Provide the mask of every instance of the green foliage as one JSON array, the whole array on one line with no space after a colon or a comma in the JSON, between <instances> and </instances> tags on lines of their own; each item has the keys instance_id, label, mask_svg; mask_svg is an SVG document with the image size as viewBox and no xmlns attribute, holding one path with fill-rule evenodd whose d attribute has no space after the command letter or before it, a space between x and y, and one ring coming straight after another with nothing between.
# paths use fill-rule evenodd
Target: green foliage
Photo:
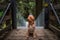
<instances>
[{"instance_id":1,"label":"green foliage","mask_svg":"<svg viewBox=\"0 0 60 40\"><path fill-rule=\"evenodd\" d=\"M7 27L5 21L2 28L3 29L5 29Z\"/></svg>"},{"instance_id":2,"label":"green foliage","mask_svg":"<svg viewBox=\"0 0 60 40\"><path fill-rule=\"evenodd\" d=\"M51 0L52 4L54 1L55 0Z\"/></svg>"},{"instance_id":3,"label":"green foliage","mask_svg":"<svg viewBox=\"0 0 60 40\"><path fill-rule=\"evenodd\" d=\"M57 1L60 3L60 0Z\"/></svg>"},{"instance_id":4,"label":"green foliage","mask_svg":"<svg viewBox=\"0 0 60 40\"><path fill-rule=\"evenodd\" d=\"M5 4L9 2L9 0L0 0L0 3Z\"/></svg>"},{"instance_id":5,"label":"green foliage","mask_svg":"<svg viewBox=\"0 0 60 40\"><path fill-rule=\"evenodd\" d=\"M4 12L0 11L0 17L2 17L3 13Z\"/></svg>"},{"instance_id":6,"label":"green foliage","mask_svg":"<svg viewBox=\"0 0 60 40\"><path fill-rule=\"evenodd\" d=\"M32 13L34 16L35 12L35 1L32 1L32 0L28 2L26 1L28 0L23 1L25 0L16 0L17 4L18 12L19 13L23 16L25 17L23 18L28 18L26 17L30 14L28 13Z\"/></svg>"},{"instance_id":7,"label":"green foliage","mask_svg":"<svg viewBox=\"0 0 60 40\"><path fill-rule=\"evenodd\" d=\"M0 3L3 3L4 1L5 0L0 0Z\"/></svg>"}]
</instances>

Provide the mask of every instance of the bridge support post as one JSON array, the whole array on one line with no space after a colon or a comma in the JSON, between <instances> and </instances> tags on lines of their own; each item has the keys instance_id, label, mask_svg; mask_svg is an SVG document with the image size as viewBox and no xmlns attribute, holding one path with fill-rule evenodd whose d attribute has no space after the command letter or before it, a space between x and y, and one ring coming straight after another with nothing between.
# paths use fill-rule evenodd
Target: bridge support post
<instances>
[{"instance_id":1,"label":"bridge support post","mask_svg":"<svg viewBox=\"0 0 60 40\"><path fill-rule=\"evenodd\" d=\"M50 9L50 5L49 7L50 0L45 0L45 29L47 29L49 25L49 17Z\"/></svg>"},{"instance_id":2,"label":"bridge support post","mask_svg":"<svg viewBox=\"0 0 60 40\"><path fill-rule=\"evenodd\" d=\"M12 28L14 29L18 28L15 26L17 26L16 15L17 11L16 10L16 0L11 0L11 4L12 14Z\"/></svg>"}]
</instances>

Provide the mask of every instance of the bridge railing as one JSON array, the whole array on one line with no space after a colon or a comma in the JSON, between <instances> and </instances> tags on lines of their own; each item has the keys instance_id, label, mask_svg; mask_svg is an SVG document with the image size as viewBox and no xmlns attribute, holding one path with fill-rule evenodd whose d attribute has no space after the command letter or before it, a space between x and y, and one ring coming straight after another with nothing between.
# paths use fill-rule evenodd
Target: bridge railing
<instances>
[{"instance_id":1,"label":"bridge railing","mask_svg":"<svg viewBox=\"0 0 60 40\"><path fill-rule=\"evenodd\" d=\"M58 37L59 40L60 36L60 20L57 12L56 11L56 10L52 3L49 3L50 8L50 12L49 21L49 29L53 31L51 32L55 32L53 33L56 34ZM52 13L51 14L51 12L52 12Z\"/></svg>"},{"instance_id":2,"label":"bridge railing","mask_svg":"<svg viewBox=\"0 0 60 40\"><path fill-rule=\"evenodd\" d=\"M4 12L4 13L0 20L0 24L1 24L5 16L11 5L11 3L9 3L5 11Z\"/></svg>"},{"instance_id":3,"label":"bridge railing","mask_svg":"<svg viewBox=\"0 0 60 40\"><path fill-rule=\"evenodd\" d=\"M56 10L52 3L49 3L50 8L50 12L49 21L50 19L49 24L50 24L54 26L59 29L60 24L60 20L57 12L56 11Z\"/></svg>"},{"instance_id":4,"label":"bridge railing","mask_svg":"<svg viewBox=\"0 0 60 40\"><path fill-rule=\"evenodd\" d=\"M11 28L11 24L12 26L11 21L12 20L11 13L11 3L8 3L8 4L0 20L0 39L3 40L3 39L9 31ZM2 36L2 37L1 38L1 36Z\"/></svg>"},{"instance_id":5,"label":"bridge railing","mask_svg":"<svg viewBox=\"0 0 60 40\"><path fill-rule=\"evenodd\" d=\"M55 15L58 22L60 25L60 21L56 11L55 10L52 3L50 3L50 6L53 12L54 12L54 16Z\"/></svg>"}]
</instances>

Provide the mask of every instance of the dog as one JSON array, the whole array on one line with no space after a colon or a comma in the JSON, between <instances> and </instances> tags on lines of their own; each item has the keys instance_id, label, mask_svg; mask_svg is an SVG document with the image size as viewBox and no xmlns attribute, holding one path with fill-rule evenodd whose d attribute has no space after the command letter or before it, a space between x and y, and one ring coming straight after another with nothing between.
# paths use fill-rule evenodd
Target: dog
<instances>
[{"instance_id":1,"label":"dog","mask_svg":"<svg viewBox=\"0 0 60 40\"><path fill-rule=\"evenodd\" d=\"M36 33L35 32L35 25L34 21L35 19L33 15L29 15L27 19L28 19L28 26L27 37L31 37L29 36L34 37L35 37Z\"/></svg>"}]
</instances>

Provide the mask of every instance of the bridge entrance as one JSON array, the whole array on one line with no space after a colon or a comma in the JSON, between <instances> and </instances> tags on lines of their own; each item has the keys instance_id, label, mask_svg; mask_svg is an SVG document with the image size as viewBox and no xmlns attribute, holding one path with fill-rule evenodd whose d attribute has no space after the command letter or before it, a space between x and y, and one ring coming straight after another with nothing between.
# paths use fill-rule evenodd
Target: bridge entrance
<instances>
[{"instance_id":1,"label":"bridge entrance","mask_svg":"<svg viewBox=\"0 0 60 40\"><path fill-rule=\"evenodd\" d=\"M43 1L40 0L41 4L36 2L36 0L28 0L28 1L27 0L25 1L25 0L19 0L19 1L18 0L16 1L17 2L17 15L16 16L17 17L17 28L19 28L20 27L21 28L21 27L27 28L28 22L27 22L27 18L29 14L32 14L35 17L35 24L36 24L36 27L44 27L44 9L43 9L41 4L43 4ZM40 4L40 6L38 6L38 4ZM36 8L39 7L39 9ZM39 10L39 11L36 11L36 10ZM36 5L37 5L37 6Z\"/></svg>"}]
</instances>

